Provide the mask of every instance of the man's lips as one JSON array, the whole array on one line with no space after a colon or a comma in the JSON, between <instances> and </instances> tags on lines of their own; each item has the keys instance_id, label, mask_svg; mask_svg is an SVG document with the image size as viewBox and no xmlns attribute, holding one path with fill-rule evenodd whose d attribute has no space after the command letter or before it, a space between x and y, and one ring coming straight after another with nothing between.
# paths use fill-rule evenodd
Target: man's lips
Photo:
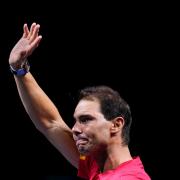
<instances>
[{"instance_id":1,"label":"man's lips","mask_svg":"<svg viewBox=\"0 0 180 180\"><path fill-rule=\"evenodd\" d=\"M77 140L76 143L77 148L79 145L83 145L87 143L88 141L88 140L84 138L81 138Z\"/></svg>"}]
</instances>

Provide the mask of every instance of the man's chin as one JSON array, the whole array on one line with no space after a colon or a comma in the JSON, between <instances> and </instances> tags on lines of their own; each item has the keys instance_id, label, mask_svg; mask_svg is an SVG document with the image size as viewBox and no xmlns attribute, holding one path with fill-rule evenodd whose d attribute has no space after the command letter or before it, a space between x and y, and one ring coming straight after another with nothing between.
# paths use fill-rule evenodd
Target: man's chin
<instances>
[{"instance_id":1,"label":"man's chin","mask_svg":"<svg viewBox=\"0 0 180 180\"><path fill-rule=\"evenodd\" d=\"M86 148L81 146L81 147L78 148L79 153L86 156L89 155L90 155L90 151Z\"/></svg>"}]
</instances>

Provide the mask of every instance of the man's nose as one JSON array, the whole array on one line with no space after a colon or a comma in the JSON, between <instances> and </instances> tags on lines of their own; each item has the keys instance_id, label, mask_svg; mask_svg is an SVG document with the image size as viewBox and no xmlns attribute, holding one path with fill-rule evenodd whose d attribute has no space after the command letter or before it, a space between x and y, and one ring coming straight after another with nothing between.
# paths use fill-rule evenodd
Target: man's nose
<instances>
[{"instance_id":1,"label":"man's nose","mask_svg":"<svg viewBox=\"0 0 180 180\"><path fill-rule=\"evenodd\" d=\"M75 136L76 136L82 133L82 128L80 123L78 122L76 122L72 128L72 131Z\"/></svg>"}]
</instances>

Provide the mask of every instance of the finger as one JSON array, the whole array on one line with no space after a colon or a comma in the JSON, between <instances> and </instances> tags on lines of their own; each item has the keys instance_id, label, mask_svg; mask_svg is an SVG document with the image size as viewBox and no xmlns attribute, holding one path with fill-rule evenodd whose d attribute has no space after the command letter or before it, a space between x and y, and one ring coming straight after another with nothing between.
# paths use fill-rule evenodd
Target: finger
<instances>
[{"instance_id":1,"label":"finger","mask_svg":"<svg viewBox=\"0 0 180 180\"><path fill-rule=\"evenodd\" d=\"M35 39L31 45L31 47L37 47L39 44L42 38L41 34L40 36L39 36Z\"/></svg>"},{"instance_id":2,"label":"finger","mask_svg":"<svg viewBox=\"0 0 180 180\"><path fill-rule=\"evenodd\" d=\"M24 34L23 32L23 38L26 38L28 35L29 34L29 30L27 24L24 24L23 29Z\"/></svg>"},{"instance_id":3,"label":"finger","mask_svg":"<svg viewBox=\"0 0 180 180\"><path fill-rule=\"evenodd\" d=\"M33 32L36 25L36 23L33 23L30 28L30 31L27 38L30 39L31 36Z\"/></svg>"},{"instance_id":4,"label":"finger","mask_svg":"<svg viewBox=\"0 0 180 180\"><path fill-rule=\"evenodd\" d=\"M40 26L41 25L37 24L34 29L32 34L29 40L29 44L31 44L38 36L39 31L40 27Z\"/></svg>"},{"instance_id":5,"label":"finger","mask_svg":"<svg viewBox=\"0 0 180 180\"><path fill-rule=\"evenodd\" d=\"M41 34L40 36L36 37L35 39L31 44L29 48L28 55L29 55L33 52L35 48L37 48L42 38Z\"/></svg>"}]
</instances>

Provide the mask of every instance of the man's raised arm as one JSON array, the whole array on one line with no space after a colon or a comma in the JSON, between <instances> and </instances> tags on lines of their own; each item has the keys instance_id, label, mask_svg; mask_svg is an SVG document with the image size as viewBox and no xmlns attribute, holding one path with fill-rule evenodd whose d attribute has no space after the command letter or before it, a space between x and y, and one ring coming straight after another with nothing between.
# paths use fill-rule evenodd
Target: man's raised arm
<instances>
[{"instance_id":1,"label":"man's raised arm","mask_svg":"<svg viewBox=\"0 0 180 180\"><path fill-rule=\"evenodd\" d=\"M47 138L66 158L73 165L78 169L79 153L74 142L71 129L68 127L61 117L57 109L53 103L40 87L35 80L30 72L28 72L28 66L27 58L38 46L42 38L39 34L39 29L41 25L34 23L31 26L30 31L25 23L23 30L24 32L22 38L19 40L10 53L9 62L11 69L14 74L14 76L20 97L25 108L28 114L38 130L42 132Z\"/></svg>"}]
</instances>

